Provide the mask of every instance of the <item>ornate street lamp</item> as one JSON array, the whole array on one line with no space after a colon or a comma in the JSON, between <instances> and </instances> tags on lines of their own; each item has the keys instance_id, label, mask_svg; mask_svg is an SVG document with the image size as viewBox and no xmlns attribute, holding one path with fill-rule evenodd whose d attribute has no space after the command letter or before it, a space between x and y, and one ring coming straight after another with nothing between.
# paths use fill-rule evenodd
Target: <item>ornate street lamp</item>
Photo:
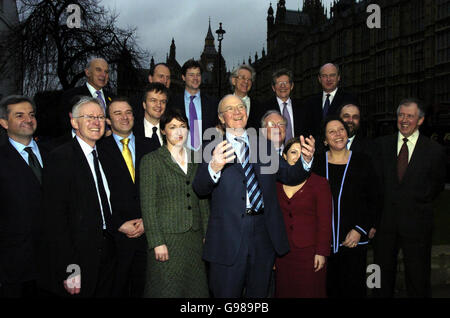
<instances>
[{"instance_id":1,"label":"ornate street lamp","mask_svg":"<svg viewBox=\"0 0 450 318\"><path fill-rule=\"evenodd\" d=\"M219 43L218 66L218 97L220 100L221 96L221 75L222 77L221 70L221 62L222 58L221 51L221 43L223 39L223 35L227 32L226 31L222 29L222 23L219 23L219 29L215 31L217 34L217 38Z\"/></svg>"}]
</instances>

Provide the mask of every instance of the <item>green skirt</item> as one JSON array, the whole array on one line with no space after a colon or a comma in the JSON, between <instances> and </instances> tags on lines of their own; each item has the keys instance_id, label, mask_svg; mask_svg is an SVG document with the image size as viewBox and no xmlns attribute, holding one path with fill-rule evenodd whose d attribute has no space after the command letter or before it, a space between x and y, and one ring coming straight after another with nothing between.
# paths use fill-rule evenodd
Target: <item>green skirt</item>
<instances>
[{"instance_id":1,"label":"green skirt","mask_svg":"<svg viewBox=\"0 0 450 318\"><path fill-rule=\"evenodd\" d=\"M194 231L192 229L184 233L164 234L169 256L169 260L165 262L156 261L155 256L154 249L149 249L147 255L148 261L147 276L144 297L155 298L205 298L209 297L205 264L202 259L203 241L202 230Z\"/></svg>"}]
</instances>

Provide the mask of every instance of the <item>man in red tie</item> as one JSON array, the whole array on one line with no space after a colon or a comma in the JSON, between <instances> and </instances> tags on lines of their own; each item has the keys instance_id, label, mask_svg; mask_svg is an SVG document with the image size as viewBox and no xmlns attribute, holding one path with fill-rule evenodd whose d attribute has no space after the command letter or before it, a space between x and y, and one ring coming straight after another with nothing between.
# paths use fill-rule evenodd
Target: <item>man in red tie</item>
<instances>
[{"instance_id":1,"label":"man in red tie","mask_svg":"<svg viewBox=\"0 0 450 318\"><path fill-rule=\"evenodd\" d=\"M444 187L445 179L446 160L444 152L441 146L420 133L419 128L424 121L424 110L422 105L417 99L409 98L400 102L397 112L397 123L398 133L376 139L376 153L374 162L377 166L380 182L380 191L382 206L375 237L375 263L380 266L381 274L381 285L376 294L382 297L393 297L394 291L398 251L402 248L407 293L409 297L430 297L431 244L433 220L433 202Z\"/></svg>"}]
</instances>

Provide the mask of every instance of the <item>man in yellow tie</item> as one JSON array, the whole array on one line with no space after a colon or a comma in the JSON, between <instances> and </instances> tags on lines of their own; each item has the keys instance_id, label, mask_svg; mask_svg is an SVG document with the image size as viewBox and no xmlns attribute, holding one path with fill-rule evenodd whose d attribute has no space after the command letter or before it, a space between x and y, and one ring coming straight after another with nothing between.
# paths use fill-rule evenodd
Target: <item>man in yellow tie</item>
<instances>
[{"instance_id":1,"label":"man in yellow tie","mask_svg":"<svg viewBox=\"0 0 450 318\"><path fill-rule=\"evenodd\" d=\"M114 295L118 297L140 297L144 288L146 261L146 240L141 215L138 182L138 169L140 160L145 154L158 148L152 139L137 136L133 135L134 116L132 108L126 98L119 97L112 100L106 111L107 122L111 127L112 135L101 140L98 144L99 157L105 168L108 180L112 180L110 187L111 197L116 209L113 218L113 222L116 228L115 237L117 248L118 264L114 291Z\"/></svg>"}]
</instances>

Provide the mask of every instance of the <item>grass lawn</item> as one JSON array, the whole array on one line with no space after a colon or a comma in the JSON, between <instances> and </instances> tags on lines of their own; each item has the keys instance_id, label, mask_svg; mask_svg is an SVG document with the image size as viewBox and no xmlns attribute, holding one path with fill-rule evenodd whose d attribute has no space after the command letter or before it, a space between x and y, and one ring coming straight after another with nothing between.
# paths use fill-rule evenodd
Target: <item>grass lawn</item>
<instances>
[{"instance_id":1,"label":"grass lawn","mask_svg":"<svg viewBox=\"0 0 450 318\"><path fill-rule=\"evenodd\" d=\"M450 245L450 190L444 190L439 196L435 202L434 213L434 224L433 241L433 245Z\"/></svg>"}]
</instances>

